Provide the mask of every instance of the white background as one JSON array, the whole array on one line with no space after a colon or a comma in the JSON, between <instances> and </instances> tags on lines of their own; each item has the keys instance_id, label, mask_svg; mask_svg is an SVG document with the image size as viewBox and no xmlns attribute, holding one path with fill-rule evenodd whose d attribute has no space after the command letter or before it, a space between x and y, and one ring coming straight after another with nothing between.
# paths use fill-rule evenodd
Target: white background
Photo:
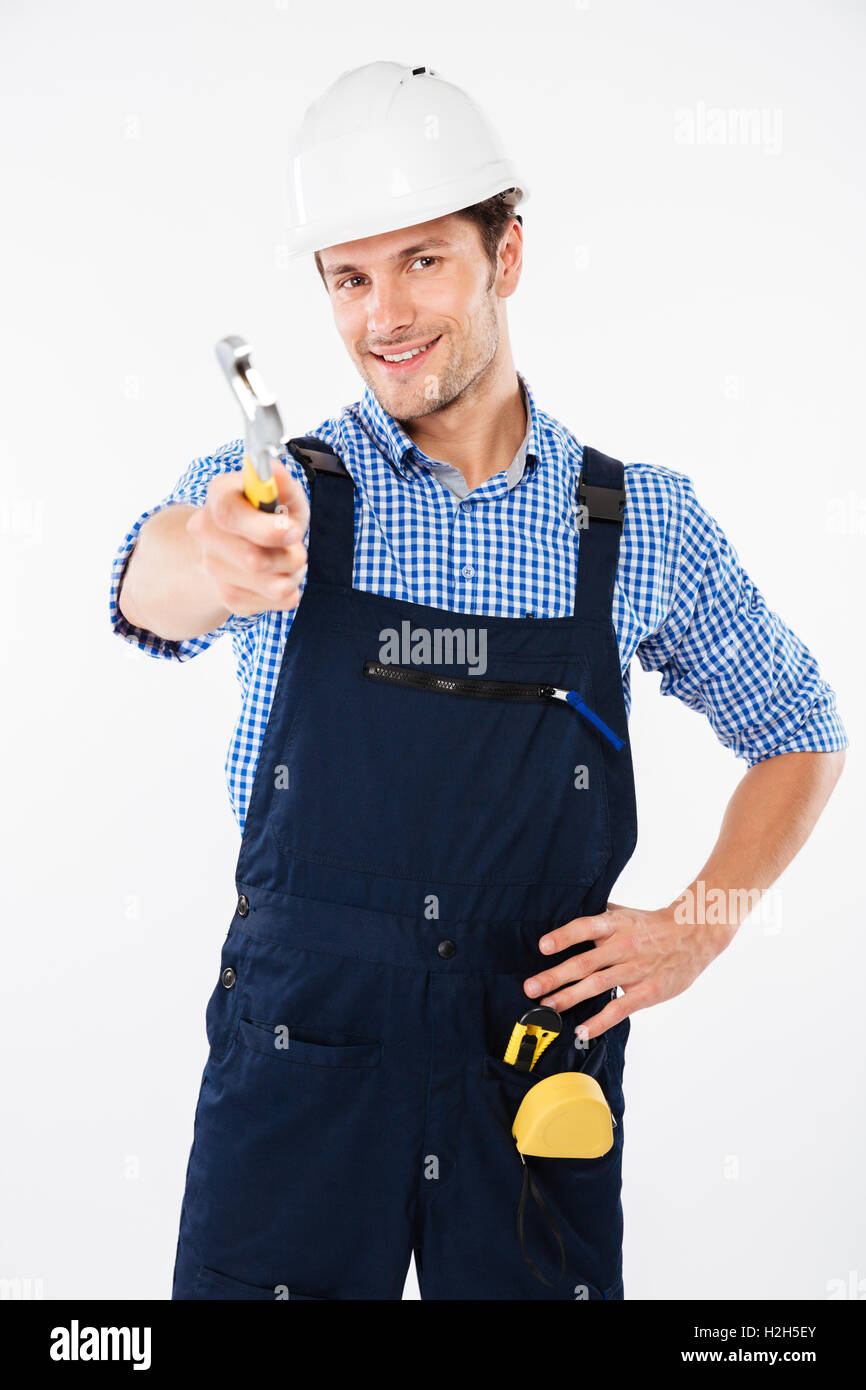
<instances>
[{"instance_id":1,"label":"white background","mask_svg":"<svg viewBox=\"0 0 866 1390\"><path fill-rule=\"evenodd\" d=\"M239 701L228 640L187 665L153 662L109 635L107 593L111 555L133 519L168 490L191 459L240 434L238 412L214 359L214 341L230 331L249 335L293 433L302 434L361 393L311 261L280 267L281 182L288 133L310 100L346 69L377 58L431 65L485 106L528 181L525 277L509 308L514 356L544 408L585 441L628 461L651 461L688 473L769 602L811 647L835 689L852 744L843 778L809 843L778 883L779 922L751 925L684 996L634 1017L626 1070L625 1281L629 1298L850 1296L864 1280L862 741L864 182L864 10L854 2L641 0L441 0L433 7L220 0L25 5L6 1L0 35L3 150L2 480L3 834L1 1277L40 1280L44 1297L167 1298L195 1098L205 1054L204 1010L233 906L237 834L223 780L223 759ZM670 901L703 865L743 765L634 662L632 726L640 819L639 849L611 897L648 908ZM700 135L710 110L763 112L764 138L711 145ZM685 111L697 125L691 143L677 139Z\"/></svg>"}]
</instances>

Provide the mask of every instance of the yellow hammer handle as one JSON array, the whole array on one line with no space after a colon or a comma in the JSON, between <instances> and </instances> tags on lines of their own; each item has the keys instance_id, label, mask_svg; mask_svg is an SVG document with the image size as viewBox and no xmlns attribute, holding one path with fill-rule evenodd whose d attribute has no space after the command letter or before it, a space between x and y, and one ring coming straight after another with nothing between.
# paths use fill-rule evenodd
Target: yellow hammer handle
<instances>
[{"instance_id":1,"label":"yellow hammer handle","mask_svg":"<svg viewBox=\"0 0 866 1390\"><path fill-rule=\"evenodd\" d=\"M273 476L266 481L261 480L250 460L245 454L243 465L244 494L253 506L265 511L272 512L276 510L278 499L277 485Z\"/></svg>"}]
</instances>

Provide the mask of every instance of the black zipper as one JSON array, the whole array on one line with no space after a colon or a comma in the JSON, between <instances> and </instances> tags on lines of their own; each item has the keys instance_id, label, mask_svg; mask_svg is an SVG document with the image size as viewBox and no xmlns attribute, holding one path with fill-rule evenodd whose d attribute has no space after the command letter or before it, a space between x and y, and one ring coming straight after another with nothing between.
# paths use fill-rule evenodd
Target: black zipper
<instances>
[{"instance_id":1,"label":"black zipper","mask_svg":"<svg viewBox=\"0 0 866 1390\"><path fill-rule=\"evenodd\" d=\"M599 730L617 750L623 746L623 742L586 704L577 692L559 688L551 684L540 684L458 677L446 677L408 667L367 660L362 671L367 678L406 687L440 693L477 698L534 702L538 701L564 704L583 716Z\"/></svg>"}]
</instances>

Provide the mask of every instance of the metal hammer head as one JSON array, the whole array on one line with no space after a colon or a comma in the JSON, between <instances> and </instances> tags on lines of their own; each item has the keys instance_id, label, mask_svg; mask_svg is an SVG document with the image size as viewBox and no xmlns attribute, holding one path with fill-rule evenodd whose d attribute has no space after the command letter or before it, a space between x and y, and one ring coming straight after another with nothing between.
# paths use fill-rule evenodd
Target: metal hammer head
<instances>
[{"instance_id":1,"label":"metal hammer head","mask_svg":"<svg viewBox=\"0 0 866 1390\"><path fill-rule=\"evenodd\" d=\"M238 335L230 335L220 340L216 345L217 358L241 406L245 420L245 439L246 453L261 480L266 481L272 476L271 459L281 457L284 442L282 421L273 395L251 363L251 346Z\"/></svg>"}]
</instances>

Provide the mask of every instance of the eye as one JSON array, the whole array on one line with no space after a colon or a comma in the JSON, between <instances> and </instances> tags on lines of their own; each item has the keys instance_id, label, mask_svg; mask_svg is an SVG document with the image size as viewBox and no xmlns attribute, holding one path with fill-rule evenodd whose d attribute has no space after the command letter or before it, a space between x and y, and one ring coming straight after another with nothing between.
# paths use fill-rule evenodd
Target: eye
<instances>
[{"instance_id":1,"label":"eye","mask_svg":"<svg viewBox=\"0 0 866 1390\"><path fill-rule=\"evenodd\" d=\"M433 256L420 256L411 264L413 265L417 264L421 261L426 261L432 264L437 262L438 258Z\"/></svg>"},{"instance_id":2,"label":"eye","mask_svg":"<svg viewBox=\"0 0 866 1390\"><path fill-rule=\"evenodd\" d=\"M342 281L337 284L336 288L339 289L350 287L352 281L360 280L360 279L364 278L358 275L353 275Z\"/></svg>"}]
</instances>

